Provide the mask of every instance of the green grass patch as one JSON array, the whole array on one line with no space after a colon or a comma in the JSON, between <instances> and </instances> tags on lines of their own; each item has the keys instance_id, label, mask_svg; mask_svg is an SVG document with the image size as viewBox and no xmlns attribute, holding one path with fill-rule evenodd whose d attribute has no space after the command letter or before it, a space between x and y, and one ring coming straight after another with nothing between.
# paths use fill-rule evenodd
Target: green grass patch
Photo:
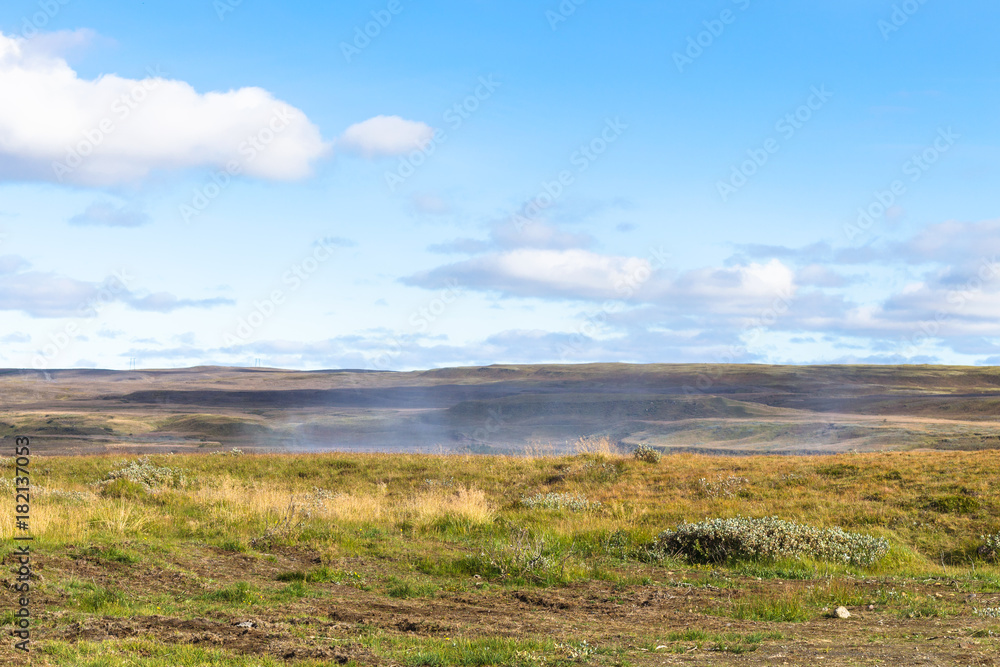
<instances>
[{"instance_id":1,"label":"green grass patch","mask_svg":"<svg viewBox=\"0 0 1000 667\"><path fill-rule=\"evenodd\" d=\"M111 615L120 615L128 613L131 607L129 597L120 591L115 589L102 587L92 583L83 584L82 589L75 598L76 605L81 611Z\"/></svg>"},{"instance_id":2,"label":"green grass patch","mask_svg":"<svg viewBox=\"0 0 1000 667\"><path fill-rule=\"evenodd\" d=\"M45 657L55 667L145 667L282 667L288 663L266 656L258 656L182 644L164 643L145 638L122 640L108 640L100 642L81 641L72 643L59 641L44 641L34 650ZM319 667L320 661L297 662L297 667Z\"/></svg>"},{"instance_id":3,"label":"green grass patch","mask_svg":"<svg viewBox=\"0 0 1000 667\"><path fill-rule=\"evenodd\" d=\"M99 561L120 563L125 564L132 564L138 562L139 558L130 552L113 545L105 547L91 546L84 549L79 553L82 557Z\"/></svg>"},{"instance_id":4,"label":"green grass patch","mask_svg":"<svg viewBox=\"0 0 1000 667\"><path fill-rule=\"evenodd\" d=\"M816 614L798 596L790 595L776 596L750 593L740 599L736 600L725 606L715 608L712 612L718 615L740 620L762 621L769 622L802 622L810 619Z\"/></svg>"},{"instance_id":5,"label":"green grass patch","mask_svg":"<svg viewBox=\"0 0 1000 667\"><path fill-rule=\"evenodd\" d=\"M259 603L263 601L263 595L256 586L246 582L240 581L205 594L201 598L209 601L222 602L237 605L251 605Z\"/></svg>"},{"instance_id":6,"label":"green grass patch","mask_svg":"<svg viewBox=\"0 0 1000 667\"><path fill-rule=\"evenodd\" d=\"M402 578L391 576L386 579L386 594L391 597L401 599L425 597L433 597L440 588L436 585L427 583L421 583L408 578Z\"/></svg>"},{"instance_id":7,"label":"green grass patch","mask_svg":"<svg viewBox=\"0 0 1000 667\"><path fill-rule=\"evenodd\" d=\"M981 503L975 498L963 495L946 495L931 499L928 503L928 508L941 513L954 514L966 514L978 511L981 507Z\"/></svg>"}]
</instances>

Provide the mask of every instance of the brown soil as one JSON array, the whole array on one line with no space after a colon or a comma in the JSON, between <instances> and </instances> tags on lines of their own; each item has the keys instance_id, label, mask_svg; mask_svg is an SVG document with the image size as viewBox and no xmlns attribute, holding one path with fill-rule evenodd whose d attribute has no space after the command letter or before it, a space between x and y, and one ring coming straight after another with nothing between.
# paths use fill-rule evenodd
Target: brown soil
<instances>
[{"instance_id":1,"label":"brown soil","mask_svg":"<svg viewBox=\"0 0 1000 667\"><path fill-rule=\"evenodd\" d=\"M34 639L58 638L69 642L143 636L165 643L200 644L253 655L269 655L282 660L321 659L336 664L354 660L363 665L386 664L356 641L362 628L377 628L389 634L442 638L498 636L583 641L595 646L627 646L632 662L639 665L817 665L885 664L906 665L999 665L995 638L974 638L972 630L997 630L997 622L971 616L971 606L1000 606L1000 593L970 597L945 581L915 586L921 594L936 594L968 611L950 618L901 618L885 609L850 608L851 618L845 620L823 617L801 623L770 623L735 620L706 613L731 598L808 586L817 582L740 580L741 588L697 587L681 582L682 572L649 571L659 580L656 585L618 588L604 582L587 582L554 589L507 589L472 580L466 592L441 592L431 598L397 599L387 597L376 584L369 592L345 585L311 584L330 593L330 598L297 600L276 606L250 605L245 613L206 618L182 618L154 615L125 618L91 616L80 622L67 619L70 599L50 585L32 599L37 616ZM274 579L278 573L315 566L315 553L291 550L280 553L277 563L237 554L208 552L174 557L159 566L115 564L84 557L48 558L40 571L45 581L64 580L70 576L142 595L164 593L181 599L199 596L208 588L239 580L253 581L262 588L283 586ZM671 632L690 629L712 632L780 631L783 639L765 641L756 651L740 655L698 650L692 642L671 645L690 648L682 654L642 649ZM1 664L23 664L8 646L0 654ZM872 580L855 583L872 592L886 584ZM379 578L369 562L363 574L371 582ZM345 566L362 568L366 564L346 562Z\"/></svg>"}]
</instances>

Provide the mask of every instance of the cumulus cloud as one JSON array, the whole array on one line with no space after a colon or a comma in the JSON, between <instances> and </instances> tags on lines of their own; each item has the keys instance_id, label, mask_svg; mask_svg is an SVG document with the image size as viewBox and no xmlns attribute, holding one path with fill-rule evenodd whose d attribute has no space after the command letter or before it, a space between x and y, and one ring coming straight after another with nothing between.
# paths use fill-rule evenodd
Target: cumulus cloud
<instances>
[{"instance_id":1,"label":"cumulus cloud","mask_svg":"<svg viewBox=\"0 0 1000 667\"><path fill-rule=\"evenodd\" d=\"M351 126L343 133L337 143L339 148L370 158L400 155L426 146L431 141L435 130L425 123L403 119L399 116L390 116L380 115Z\"/></svg>"},{"instance_id":2,"label":"cumulus cloud","mask_svg":"<svg viewBox=\"0 0 1000 667\"><path fill-rule=\"evenodd\" d=\"M536 248L522 248L505 252L492 254L445 266L403 280L408 284L431 288L438 288L455 282L474 289L493 291L519 296L596 299L616 297L616 286L625 284L636 276L651 273L649 261L644 259L601 255L582 249L559 250Z\"/></svg>"},{"instance_id":3,"label":"cumulus cloud","mask_svg":"<svg viewBox=\"0 0 1000 667\"><path fill-rule=\"evenodd\" d=\"M796 289L794 273L789 267L776 259L764 264L757 263L725 268L703 268L684 272L668 285L659 296L675 301L680 299L686 306L696 302L711 304L716 307L719 302L730 301L738 301L755 303L772 299L777 295L791 295Z\"/></svg>"},{"instance_id":4,"label":"cumulus cloud","mask_svg":"<svg viewBox=\"0 0 1000 667\"><path fill-rule=\"evenodd\" d=\"M127 206L118 207L107 201L99 201L92 204L82 213L72 217L69 222L74 225L87 225L117 227L136 227L147 223L150 219L147 214L133 207Z\"/></svg>"},{"instance_id":5,"label":"cumulus cloud","mask_svg":"<svg viewBox=\"0 0 1000 667\"><path fill-rule=\"evenodd\" d=\"M0 34L0 141L0 179L53 181L94 186L106 186L136 182L153 171L222 166L235 160L247 176L273 180L295 180L310 175L313 162L328 152L329 146L305 114L260 88L251 87L223 92L200 93L185 82L170 79L157 69L149 69L149 76L138 81L111 74L89 80L80 77L60 55L37 48L42 44Z\"/></svg>"}]
</instances>

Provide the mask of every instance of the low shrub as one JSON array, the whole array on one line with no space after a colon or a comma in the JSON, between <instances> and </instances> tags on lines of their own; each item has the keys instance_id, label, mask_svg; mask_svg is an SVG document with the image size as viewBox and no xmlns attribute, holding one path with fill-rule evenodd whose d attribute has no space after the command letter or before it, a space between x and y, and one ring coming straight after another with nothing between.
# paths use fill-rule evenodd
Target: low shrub
<instances>
[{"instance_id":1,"label":"low shrub","mask_svg":"<svg viewBox=\"0 0 1000 667\"><path fill-rule=\"evenodd\" d=\"M103 485L120 479L141 485L148 489L167 486L175 488L180 488L184 486L186 481L182 472L178 469L165 466L157 466L146 457L142 457L135 461L131 461L121 467L109 472L98 484Z\"/></svg>"},{"instance_id":2,"label":"low shrub","mask_svg":"<svg viewBox=\"0 0 1000 667\"><path fill-rule=\"evenodd\" d=\"M664 553L684 556L693 562L714 563L744 560L771 560L808 558L864 566L872 565L888 555L890 545L885 538L846 532L839 528L822 529L775 518L752 518L738 517L730 519L713 519L691 524L682 524L675 529L665 531L656 538L656 549Z\"/></svg>"},{"instance_id":3,"label":"low shrub","mask_svg":"<svg viewBox=\"0 0 1000 667\"><path fill-rule=\"evenodd\" d=\"M646 444L640 444L633 450L632 455L636 460L648 463L655 464L659 463L662 458L662 453L658 450Z\"/></svg>"},{"instance_id":4,"label":"low shrub","mask_svg":"<svg viewBox=\"0 0 1000 667\"><path fill-rule=\"evenodd\" d=\"M978 547L977 554L985 560L993 562L1000 560L1000 533L982 536L981 537L984 541L982 545Z\"/></svg>"}]
</instances>

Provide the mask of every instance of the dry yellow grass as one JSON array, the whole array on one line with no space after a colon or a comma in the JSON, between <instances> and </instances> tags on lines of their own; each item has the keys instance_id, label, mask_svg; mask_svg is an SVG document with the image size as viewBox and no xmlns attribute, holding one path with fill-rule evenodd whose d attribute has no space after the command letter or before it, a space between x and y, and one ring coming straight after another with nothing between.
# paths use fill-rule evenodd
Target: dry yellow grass
<instances>
[{"instance_id":1,"label":"dry yellow grass","mask_svg":"<svg viewBox=\"0 0 1000 667\"><path fill-rule=\"evenodd\" d=\"M185 456L163 457L157 461L183 470L189 482L184 488L154 490L136 499L114 499L97 494L82 482L101 479L121 462L90 458L48 458L51 489L88 494L83 502L50 493L32 494L32 529L39 537L57 542L79 541L103 534L121 536L149 534L222 535L251 539L292 512L320 532L335 526L428 527L447 519L471 525L488 524L499 514L517 523L529 519L518 501L523 496L554 492L579 496L601 504L596 511L545 514L545 530L564 536L626 529L650 536L684 521L698 521L709 517L776 516L791 521L885 536L931 563L959 562L975 549L980 535L1000 533L1000 456L999 452L850 454L831 457L720 457L673 455L654 465L614 454L608 441L584 445L598 452L579 456L550 458L332 454L223 457ZM939 511L935 501L962 497L979 509L972 511ZM11 512L0 513L0 535L6 538L15 532Z\"/></svg>"},{"instance_id":2,"label":"dry yellow grass","mask_svg":"<svg viewBox=\"0 0 1000 667\"><path fill-rule=\"evenodd\" d=\"M453 491L443 490L428 491L416 494L406 500L399 509L401 516L419 526L429 525L442 518L463 520L473 524L484 524L492 521L497 511L496 505L488 499L483 491L472 487L461 486Z\"/></svg>"},{"instance_id":3,"label":"dry yellow grass","mask_svg":"<svg viewBox=\"0 0 1000 667\"><path fill-rule=\"evenodd\" d=\"M621 450L617 442L608 436L595 436L591 437L581 437L574 445L574 452L578 455L588 454L601 456L609 458L621 457L625 455L625 452Z\"/></svg>"}]
</instances>

